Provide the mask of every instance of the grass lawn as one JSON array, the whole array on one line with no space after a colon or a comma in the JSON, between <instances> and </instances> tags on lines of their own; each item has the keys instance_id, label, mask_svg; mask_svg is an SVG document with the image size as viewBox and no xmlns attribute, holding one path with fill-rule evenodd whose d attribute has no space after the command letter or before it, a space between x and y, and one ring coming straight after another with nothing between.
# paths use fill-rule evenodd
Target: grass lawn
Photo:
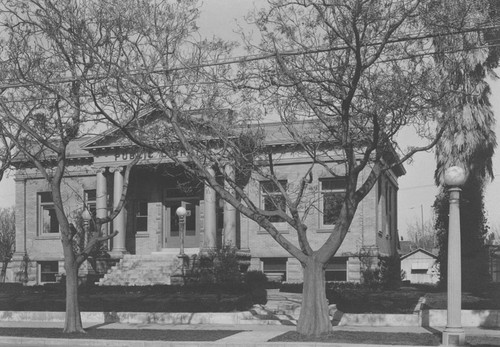
<instances>
[{"instance_id":1,"label":"grass lawn","mask_svg":"<svg viewBox=\"0 0 500 347\"><path fill-rule=\"evenodd\" d=\"M500 283L491 283L488 290L480 294L462 293L462 309L467 310L500 310ZM446 292L434 292L425 294L425 309L446 309L447 305L447 296Z\"/></svg>"},{"instance_id":2,"label":"grass lawn","mask_svg":"<svg viewBox=\"0 0 500 347\"><path fill-rule=\"evenodd\" d=\"M408 345L437 346L441 344L441 338L440 334L424 333L404 333L370 332L336 331L331 334L316 338L311 338L303 336L295 332L287 332L268 341L273 342L311 342L336 343L378 344L382 346L389 345ZM489 336L466 336L466 346L486 347L493 346L500 346L500 342L497 337Z\"/></svg>"},{"instance_id":3,"label":"grass lawn","mask_svg":"<svg viewBox=\"0 0 500 347\"><path fill-rule=\"evenodd\" d=\"M179 330L139 329L102 329L88 328L84 334L64 334L60 328L0 328L0 336L13 336L33 338L68 339L86 339L119 340L167 341L203 341L212 342L242 332L238 330ZM334 333L316 338L305 337L295 332L288 332L273 338L268 342L313 342L336 343L378 344L382 346L393 345L408 345L439 346L441 338L438 334L426 333L404 333L336 331ZM493 346L499 346L498 337L478 336L466 336L467 345L480 347Z\"/></svg>"},{"instance_id":4,"label":"grass lawn","mask_svg":"<svg viewBox=\"0 0 500 347\"><path fill-rule=\"evenodd\" d=\"M311 342L334 343L348 343L369 344L392 345L413 345L436 346L440 345L440 337L430 333L395 333L377 332L355 331L335 331L333 333L316 338L307 337L299 334L296 332L288 332L269 340L272 342Z\"/></svg>"},{"instance_id":5,"label":"grass lawn","mask_svg":"<svg viewBox=\"0 0 500 347\"><path fill-rule=\"evenodd\" d=\"M81 333L67 334L63 333L61 328L0 328L0 336L19 336L33 338L49 338L84 339L126 340L166 341L215 341L241 332L237 330L178 330L138 329L86 329L86 333Z\"/></svg>"}]
</instances>

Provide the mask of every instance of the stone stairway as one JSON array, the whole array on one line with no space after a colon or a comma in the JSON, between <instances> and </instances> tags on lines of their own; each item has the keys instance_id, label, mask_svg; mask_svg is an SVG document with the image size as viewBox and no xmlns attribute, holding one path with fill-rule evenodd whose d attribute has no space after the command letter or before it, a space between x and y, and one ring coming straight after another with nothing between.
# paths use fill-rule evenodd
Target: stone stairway
<instances>
[{"instance_id":1,"label":"stone stairway","mask_svg":"<svg viewBox=\"0 0 500 347\"><path fill-rule=\"evenodd\" d=\"M172 276L181 274L181 259L177 258L178 250L163 250L159 252L154 252L149 255L137 255L127 254L100 279L97 285L107 286L116 285L142 286L160 284L172 284Z\"/></svg>"}]
</instances>

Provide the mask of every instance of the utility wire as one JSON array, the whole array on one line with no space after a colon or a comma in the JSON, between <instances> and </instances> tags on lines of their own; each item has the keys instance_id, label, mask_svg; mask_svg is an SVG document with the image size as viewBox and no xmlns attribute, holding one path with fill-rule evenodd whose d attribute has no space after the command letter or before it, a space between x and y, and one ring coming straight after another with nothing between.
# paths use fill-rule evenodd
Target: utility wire
<instances>
[{"instance_id":1,"label":"utility wire","mask_svg":"<svg viewBox=\"0 0 500 347\"><path fill-rule=\"evenodd\" d=\"M215 62L177 67L147 71L131 71L132 74L140 75L145 73L150 74L162 74L171 72L175 72L192 69L212 67L235 64L242 64L256 61L272 59L278 56L286 57L287 56L293 56L315 54L344 50L348 50L350 47L346 45L342 46L326 47L307 50L294 50L264 54L260 55L237 57ZM500 29L500 25L497 24L489 26L481 27L465 28L458 31L443 33L429 33L424 35L408 36L397 38L390 40L376 42L361 46L364 47L375 47L383 44L386 45L397 43L434 38L486 30L496 29ZM93 76L74 78L64 78L43 82L49 84L60 84L74 82L84 80L95 80L106 79L106 76ZM28 82L24 83L17 83L0 85L0 90L35 86L38 84ZM427 54L438 54L437 52ZM412 59L410 58L400 58L403 59ZM483 46L487 48L492 46Z\"/></svg>"},{"instance_id":2,"label":"utility wire","mask_svg":"<svg viewBox=\"0 0 500 347\"><path fill-rule=\"evenodd\" d=\"M500 47L500 43L492 45L471 47L466 49L460 49L451 51L437 52L436 51L417 54L410 55L410 56L391 59L386 59L375 62L377 64L412 59L420 57L445 54L457 53L489 48ZM222 81L206 81L184 82L168 85L168 87L177 87L193 85L209 85L224 84L234 82L234 79L227 79ZM1 100L6 103L17 103L50 100L55 100L59 97L43 97L41 98L27 98L8 100ZM26 87L35 85L35 83L30 83L21 83L14 85L0 85L0 89L9 89ZM56 84L70 83L72 80L54 80L49 83ZM316 72L327 71L328 69L324 68L322 69L317 69L303 70L303 72ZM162 88L167 87L167 85L155 85L154 88ZM88 94L83 94L82 97L92 97ZM252 77L249 79L255 79L259 77ZM105 79L108 77L102 77L100 79ZM96 79L87 79L90 80L98 80Z\"/></svg>"}]
</instances>

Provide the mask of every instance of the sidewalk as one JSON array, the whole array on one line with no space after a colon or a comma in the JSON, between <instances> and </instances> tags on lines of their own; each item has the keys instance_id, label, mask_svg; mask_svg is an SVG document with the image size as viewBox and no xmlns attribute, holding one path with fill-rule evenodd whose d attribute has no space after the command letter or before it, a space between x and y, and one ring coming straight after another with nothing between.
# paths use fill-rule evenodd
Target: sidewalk
<instances>
[{"instance_id":1,"label":"sidewalk","mask_svg":"<svg viewBox=\"0 0 500 347\"><path fill-rule=\"evenodd\" d=\"M295 330L296 326L272 325L207 325L203 324L191 325L130 324L111 323L103 325L95 326L84 324L86 329L90 328L94 330L114 330L118 332L140 330L146 329L160 331L165 333L165 339L168 339L168 331L180 330L199 331L232 331L237 331L233 334L214 341L172 341L118 340L78 338L43 338L3 336L0 340L0 346L12 346L16 345L31 346L83 346L87 347L96 346L128 346L155 347L159 346L168 347L181 346L188 347L223 346L260 347L269 346L302 346L306 347L321 346L347 346L351 347L364 346L375 346L379 347L383 344L335 343L307 342L267 342L271 339L284 333ZM445 328L402 327L338 326L334 328L334 332L353 332L358 334L367 333L390 333L403 334L407 333L432 335L440 332ZM474 328L464 328L469 342L479 346L500 346L500 330L493 330ZM1 322L0 328L19 328L42 329L54 328L61 329L63 325L59 322ZM411 345L415 346L414 341L410 341L406 344L392 346L406 346Z\"/></svg>"}]
</instances>

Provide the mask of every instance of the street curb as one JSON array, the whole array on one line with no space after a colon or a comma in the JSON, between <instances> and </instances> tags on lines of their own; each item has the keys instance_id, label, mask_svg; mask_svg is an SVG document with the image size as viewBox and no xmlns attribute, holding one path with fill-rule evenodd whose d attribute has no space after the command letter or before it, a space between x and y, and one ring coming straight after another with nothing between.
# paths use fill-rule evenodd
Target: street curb
<instances>
[{"instance_id":1,"label":"street curb","mask_svg":"<svg viewBox=\"0 0 500 347\"><path fill-rule=\"evenodd\" d=\"M81 312L82 322L94 324L114 323L137 324L190 324L194 325L207 324L215 325L224 324L246 325L250 324L259 325L297 325L297 317L293 315L273 313L263 308L255 307L251 311L235 312L202 312L198 313L184 312L171 313L159 312ZM361 314L343 313L332 308L331 312L334 325L345 326L370 326L414 327L446 326L446 310L423 310L408 314ZM65 312L29 311L0 311L0 322L65 322ZM500 310L462 310L462 327L500 328Z\"/></svg>"},{"instance_id":2,"label":"street curb","mask_svg":"<svg viewBox=\"0 0 500 347\"><path fill-rule=\"evenodd\" d=\"M50 346L68 346L77 347L81 346L88 347L100 347L104 346L109 347L195 347L218 346L230 347L234 346L249 347L284 347L288 346L307 347L321 347L325 346L334 347L381 347L381 344L361 344L339 343L303 342L254 342L248 341L244 342L224 341L150 341L125 340L81 339L58 339L36 338L12 337L1 337L0 346L23 345ZM391 345L391 347L406 347L409 345ZM418 346L412 345L412 347L425 347L423 346Z\"/></svg>"}]
</instances>

